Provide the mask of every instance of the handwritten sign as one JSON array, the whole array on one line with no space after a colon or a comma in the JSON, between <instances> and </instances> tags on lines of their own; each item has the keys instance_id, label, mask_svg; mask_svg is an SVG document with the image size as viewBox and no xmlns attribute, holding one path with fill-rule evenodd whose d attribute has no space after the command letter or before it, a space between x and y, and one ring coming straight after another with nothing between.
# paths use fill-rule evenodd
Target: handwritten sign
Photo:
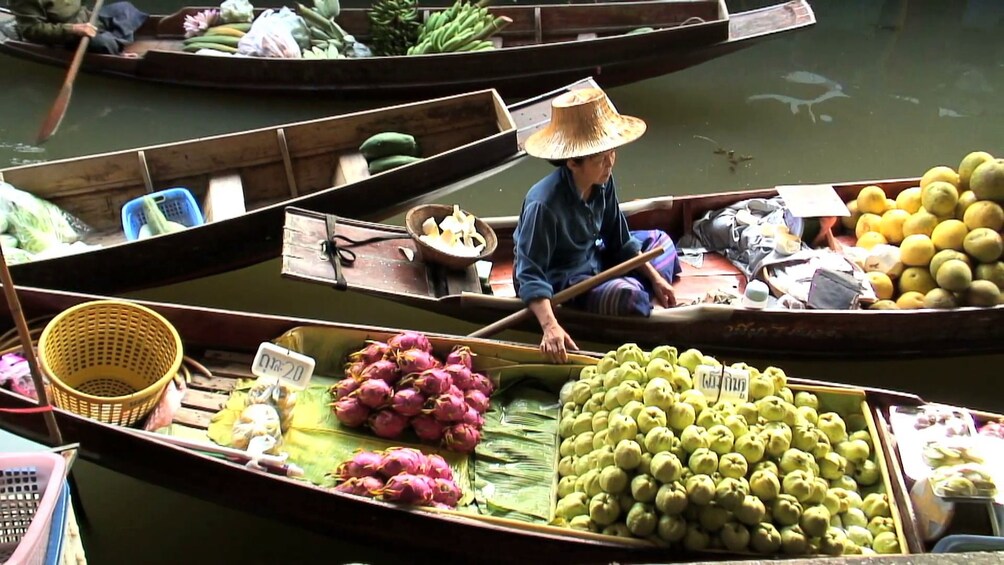
<instances>
[{"instance_id":1,"label":"handwritten sign","mask_svg":"<svg viewBox=\"0 0 1004 565\"><path fill-rule=\"evenodd\" d=\"M695 387L703 393L710 403L721 401L736 403L746 403L749 398L749 372L744 370L725 367L723 366L700 365L696 368L694 381Z\"/></svg>"},{"instance_id":2,"label":"handwritten sign","mask_svg":"<svg viewBox=\"0 0 1004 565\"><path fill-rule=\"evenodd\" d=\"M776 186L777 191L792 214L802 218L837 216L840 217L852 215L831 184L824 184L818 185L794 185Z\"/></svg>"},{"instance_id":3,"label":"handwritten sign","mask_svg":"<svg viewBox=\"0 0 1004 565\"><path fill-rule=\"evenodd\" d=\"M305 388L309 382L315 367L315 360L310 357L264 341L259 347L251 368L252 373L258 377L273 378L299 388Z\"/></svg>"}]
</instances>

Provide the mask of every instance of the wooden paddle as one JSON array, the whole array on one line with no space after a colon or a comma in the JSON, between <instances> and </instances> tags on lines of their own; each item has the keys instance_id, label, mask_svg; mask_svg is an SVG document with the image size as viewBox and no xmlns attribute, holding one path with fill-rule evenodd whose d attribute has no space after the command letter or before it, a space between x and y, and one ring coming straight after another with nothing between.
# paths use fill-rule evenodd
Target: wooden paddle
<instances>
[{"instance_id":1,"label":"wooden paddle","mask_svg":"<svg viewBox=\"0 0 1004 565\"><path fill-rule=\"evenodd\" d=\"M638 255L617 265L569 287L555 294L551 299L552 305L558 305L588 291L598 285L611 279L622 275L661 255L665 250L660 247ZM468 335L468 337L488 337L505 329L522 320L530 314L530 308L526 307L520 310Z\"/></svg>"},{"instance_id":2,"label":"wooden paddle","mask_svg":"<svg viewBox=\"0 0 1004 565\"><path fill-rule=\"evenodd\" d=\"M27 361L35 388L39 407L46 408L50 406L43 380L38 364L34 347L26 321L1 247L0 248L0 279L10 312L15 323L22 346L23 355ZM61 445L63 441L55 416L51 409L43 411L43 416L53 445Z\"/></svg>"},{"instance_id":3,"label":"wooden paddle","mask_svg":"<svg viewBox=\"0 0 1004 565\"><path fill-rule=\"evenodd\" d=\"M79 43L60 91L37 136L36 144L40 145L49 139L58 128L66 112L72 94L73 84L91 39L89 36L83 36ZM88 23L92 26L96 26L99 12L105 0L96 0L91 17Z\"/></svg>"}]
</instances>

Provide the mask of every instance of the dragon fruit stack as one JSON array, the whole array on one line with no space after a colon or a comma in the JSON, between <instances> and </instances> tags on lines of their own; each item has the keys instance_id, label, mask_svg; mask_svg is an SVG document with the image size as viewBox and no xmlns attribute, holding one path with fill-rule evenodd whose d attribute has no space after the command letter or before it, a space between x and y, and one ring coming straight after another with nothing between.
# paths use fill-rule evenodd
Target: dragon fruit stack
<instances>
[{"instance_id":1,"label":"dragon fruit stack","mask_svg":"<svg viewBox=\"0 0 1004 565\"><path fill-rule=\"evenodd\" d=\"M493 385L488 376L472 371L473 354L467 346L458 345L441 361L434 356L431 344L423 333L409 331L394 336L386 342L370 342L365 348L350 355L345 370L346 377L330 388L334 398L333 411L341 423L350 427L366 426L378 436L392 439L397 438L410 426L422 442L440 444L453 451L472 452L479 441Z\"/></svg>"},{"instance_id":2,"label":"dragon fruit stack","mask_svg":"<svg viewBox=\"0 0 1004 565\"><path fill-rule=\"evenodd\" d=\"M416 449L397 447L378 452L359 451L349 460L342 463L335 472L340 482L334 489L346 493L377 498L388 501L424 506L432 506L444 508L455 508L462 494L455 482L451 468L441 456L435 454L427 455Z\"/></svg>"}]
</instances>

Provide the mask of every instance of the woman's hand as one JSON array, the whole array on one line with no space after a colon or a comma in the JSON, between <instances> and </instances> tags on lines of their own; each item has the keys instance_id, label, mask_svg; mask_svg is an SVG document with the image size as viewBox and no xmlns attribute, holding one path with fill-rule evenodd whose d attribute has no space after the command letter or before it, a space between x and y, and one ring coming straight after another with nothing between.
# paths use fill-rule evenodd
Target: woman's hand
<instances>
[{"instance_id":1,"label":"woman's hand","mask_svg":"<svg viewBox=\"0 0 1004 565\"><path fill-rule=\"evenodd\" d=\"M569 349L574 350L578 350L577 346L568 333L555 321L543 327L543 336L540 346L540 351L553 363L563 363L567 362L568 357L567 353Z\"/></svg>"},{"instance_id":2,"label":"woman's hand","mask_svg":"<svg viewBox=\"0 0 1004 565\"><path fill-rule=\"evenodd\" d=\"M80 24L72 24L71 28L72 34L82 37L86 37L93 38L97 34L97 30L94 26L89 23L82 23Z\"/></svg>"},{"instance_id":3,"label":"woman's hand","mask_svg":"<svg viewBox=\"0 0 1004 565\"><path fill-rule=\"evenodd\" d=\"M657 303L664 308L674 307L677 303L673 286L661 276L659 276L652 280L653 294Z\"/></svg>"}]
</instances>

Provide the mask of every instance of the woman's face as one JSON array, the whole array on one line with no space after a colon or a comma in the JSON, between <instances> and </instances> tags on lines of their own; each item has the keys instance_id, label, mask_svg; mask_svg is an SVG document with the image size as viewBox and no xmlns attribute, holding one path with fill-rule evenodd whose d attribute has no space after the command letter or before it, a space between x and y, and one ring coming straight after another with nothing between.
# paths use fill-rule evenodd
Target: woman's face
<instances>
[{"instance_id":1,"label":"woman's face","mask_svg":"<svg viewBox=\"0 0 1004 565\"><path fill-rule=\"evenodd\" d=\"M583 180L587 180L595 185L604 185L609 179L616 160L616 150L610 150L604 152L591 155L584 158L581 163L572 162L572 166Z\"/></svg>"}]
</instances>

